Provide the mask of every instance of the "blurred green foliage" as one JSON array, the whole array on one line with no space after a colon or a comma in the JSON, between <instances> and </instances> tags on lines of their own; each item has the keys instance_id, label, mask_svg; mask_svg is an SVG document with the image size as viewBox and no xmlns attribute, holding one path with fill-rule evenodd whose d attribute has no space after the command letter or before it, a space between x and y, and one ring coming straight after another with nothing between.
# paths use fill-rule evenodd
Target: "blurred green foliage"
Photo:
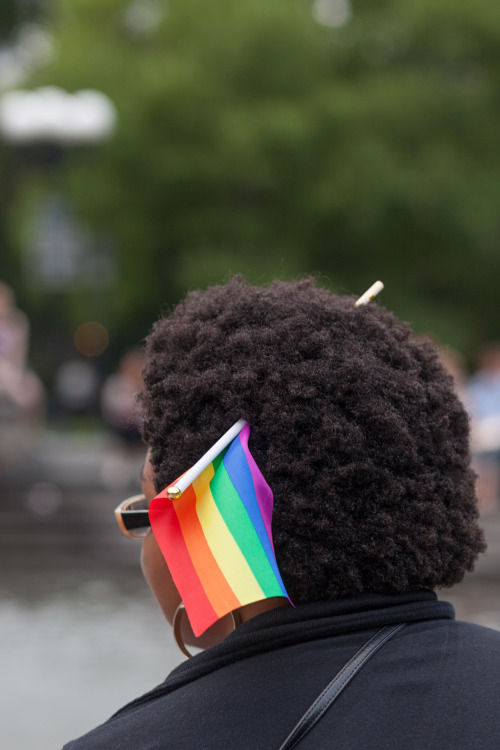
<instances>
[{"instance_id":1,"label":"blurred green foliage","mask_svg":"<svg viewBox=\"0 0 500 750\"><path fill-rule=\"evenodd\" d=\"M12 31L17 23L20 21L21 9L18 3L14 0L2 0L0 7L0 40L3 41L9 38Z\"/></svg>"},{"instance_id":2,"label":"blurred green foliage","mask_svg":"<svg viewBox=\"0 0 500 750\"><path fill-rule=\"evenodd\" d=\"M500 336L497 300L500 277L500 148L500 5L497 0L405 0L354 0L350 22L332 29L314 20L311 0L172 0L168 2L109 0L73 0L53 4L52 27L57 53L51 65L32 78L31 85L56 84L70 91L92 87L105 91L116 104L120 125L108 143L69 155L58 186L70 192L85 224L113 239L117 249L118 273L115 285L108 293L85 291L59 301L78 323L94 308L120 342L135 343L147 330L163 305L175 303L190 288L220 281L238 271L258 282L315 271L334 291L360 293L378 277L387 284L380 301L424 331L431 331L443 341L470 353L479 341ZM20 191L20 224L35 180L33 176ZM45 187L36 176L37 190Z\"/></svg>"},{"instance_id":3,"label":"blurred green foliage","mask_svg":"<svg viewBox=\"0 0 500 750\"><path fill-rule=\"evenodd\" d=\"M1 0L0 7L0 44L4 43L11 40L12 36L21 24L29 22L42 16L47 0Z\"/></svg>"}]
</instances>

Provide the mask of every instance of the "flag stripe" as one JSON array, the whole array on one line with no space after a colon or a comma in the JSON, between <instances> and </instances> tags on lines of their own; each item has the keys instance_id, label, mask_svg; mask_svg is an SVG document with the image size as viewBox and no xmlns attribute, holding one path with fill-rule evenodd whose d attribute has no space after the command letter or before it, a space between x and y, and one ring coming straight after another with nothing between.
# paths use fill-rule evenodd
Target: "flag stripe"
<instances>
[{"instance_id":1,"label":"flag stripe","mask_svg":"<svg viewBox=\"0 0 500 750\"><path fill-rule=\"evenodd\" d=\"M274 549L271 524L274 504L272 491L262 474L249 450L248 443L250 432L250 428L247 424L239 436L240 442L253 480L254 490L274 557Z\"/></svg>"},{"instance_id":2,"label":"flag stripe","mask_svg":"<svg viewBox=\"0 0 500 750\"><path fill-rule=\"evenodd\" d=\"M241 551L254 573L255 577L266 597L281 596L281 589L277 581L247 512L227 473L223 462L220 461L218 468L214 466L215 474L211 482L211 491L218 508Z\"/></svg>"},{"instance_id":3,"label":"flag stripe","mask_svg":"<svg viewBox=\"0 0 500 750\"><path fill-rule=\"evenodd\" d=\"M204 632L208 627L220 618L210 603L191 560L178 519L171 501L161 495L152 500L149 507L149 515L154 535L165 558L168 562L169 571L183 599L186 609L190 614L190 620L193 631L196 636Z\"/></svg>"},{"instance_id":4,"label":"flag stripe","mask_svg":"<svg viewBox=\"0 0 500 750\"><path fill-rule=\"evenodd\" d=\"M196 496L192 485L190 485L178 500L174 501L174 508L191 558L202 585L212 606L220 617L237 608L241 605L220 569L207 542L203 529L199 521L196 511Z\"/></svg>"},{"instance_id":5,"label":"flag stripe","mask_svg":"<svg viewBox=\"0 0 500 750\"><path fill-rule=\"evenodd\" d=\"M247 453L240 441L241 435L233 441L223 459L223 464L234 487L242 503L259 538L260 543L283 595L287 596L276 562L273 549L270 543L265 521L257 500L257 496L254 485L254 479L248 464ZM270 510L263 509L269 516L272 512L272 503ZM244 431L249 429L245 427Z\"/></svg>"},{"instance_id":6,"label":"flag stripe","mask_svg":"<svg viewBox=\"0 0 500 750\"><path fill-rule=\"evenodd\" d=\"M210 487L210 482L214 475L213 463L193 482L193 488L197 498L196 505L197 515L209 546L215 559L233 592L241 604L265 598L265 595L258 583L248 563L230 532L213 497ZM248 601L242 602L242 596Z\"/></svg>"}]
</instances>

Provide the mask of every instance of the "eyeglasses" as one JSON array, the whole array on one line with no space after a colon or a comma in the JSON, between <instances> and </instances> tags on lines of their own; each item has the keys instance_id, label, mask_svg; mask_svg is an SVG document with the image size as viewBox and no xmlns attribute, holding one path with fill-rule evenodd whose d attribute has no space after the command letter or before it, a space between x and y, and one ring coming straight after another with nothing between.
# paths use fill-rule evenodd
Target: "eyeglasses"
<instances>
[{"instance_id":1,"label":"eyeglasses","mask_svg":"<svg viewBox=\"0 0 500 750\"><path fill-rule=\"evenodd\" d=\"M135 539L142 539L146 534L150 527L150 522L148 512L148 502L143 494L132 496L120 503L114 511L117 522L121 532L128 537Z\"/></svg>"}]
</instances>

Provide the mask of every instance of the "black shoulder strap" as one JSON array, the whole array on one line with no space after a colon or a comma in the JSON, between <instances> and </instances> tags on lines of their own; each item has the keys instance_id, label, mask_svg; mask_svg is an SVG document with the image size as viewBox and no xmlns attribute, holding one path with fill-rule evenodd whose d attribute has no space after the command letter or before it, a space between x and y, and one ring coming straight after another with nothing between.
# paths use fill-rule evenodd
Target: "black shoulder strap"
<instances>
[{"instance_id":1,"label":"black shoulder strap","mask_svg":"<svg viewBox=\"0 0 500 750\"><path fill-rule=\"evenodd\" d=\"M293 729L279 749L280 750L290 750L297 745L318 721L352 679L366 663L383 645L407 624L403 623L382 628L357 652L333 679L315 700Z\"/></svg>"}]
</instances>

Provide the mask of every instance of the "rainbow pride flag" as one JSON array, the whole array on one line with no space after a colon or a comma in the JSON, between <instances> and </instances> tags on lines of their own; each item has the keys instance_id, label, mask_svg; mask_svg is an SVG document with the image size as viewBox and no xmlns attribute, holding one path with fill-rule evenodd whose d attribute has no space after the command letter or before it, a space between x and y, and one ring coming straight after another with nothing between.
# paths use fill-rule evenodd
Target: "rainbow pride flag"
<instances>
[{"instance_id":1,"label":"rainbow pride flag","mask_svg":"<svg viewBox=\"0 0 500 750\"><path fill-rule=\"evenodd\" d=\"M240 606L271 597L279 596L288 597L277 566L272 539L271 524L273 505L273 494L257 466L248 448L249 427L246 423L237 436L192 482L177 499L169 499L166 492L178 483L175 482L164 490L150 503L149 513L152 529L183 601L195 636L199 636L211 625L226 614Z\"/></svg>"}]
</instances>

